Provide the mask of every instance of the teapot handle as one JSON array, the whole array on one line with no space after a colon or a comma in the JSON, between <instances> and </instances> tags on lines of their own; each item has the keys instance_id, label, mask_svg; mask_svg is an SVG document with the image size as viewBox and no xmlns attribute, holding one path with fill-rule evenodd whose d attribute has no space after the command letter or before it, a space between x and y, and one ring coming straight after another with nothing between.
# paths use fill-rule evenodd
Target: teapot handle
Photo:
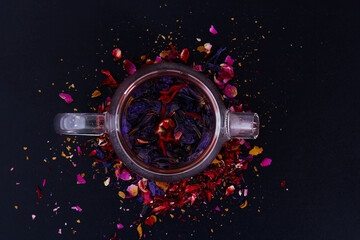
<instances>
[{"instance_id":1,"label":"teapot handle","mask_svg":"<svg viewBox=\"0 0 360 240\"><path fill-rule=\"evenodd\" d=\"M257 113L235 112L233 112L229 110L227 110L227 127L228 137L231 138L254 139L258 138L259 132L259 128L260 124L259 117Z\"/></svg>"},{"instance_id":2,"label":"teapot handle","mask_svg":"<svg viewBox=\"0 0 360 240\"><path fill-rule=\"evenodd\" d=\"M54 123L54 127L56 132L60 134L71 135L97 136L99 136L103 134L107 131L106 127L106 123L107 113L60 113L55 116Z\"/></svg>"}]
</instances>

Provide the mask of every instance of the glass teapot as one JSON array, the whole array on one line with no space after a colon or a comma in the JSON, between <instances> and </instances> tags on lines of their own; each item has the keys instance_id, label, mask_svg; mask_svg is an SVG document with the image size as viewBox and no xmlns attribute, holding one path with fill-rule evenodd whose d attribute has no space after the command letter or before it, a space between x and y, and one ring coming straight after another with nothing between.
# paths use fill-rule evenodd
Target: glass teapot
<instances>
[{"instance_id":1,"label":"glass teapot","mask_svg":"<svg viewBox=\"0 0 360 240\"><path fill-rule=\"evenodd\" d=\"M167 182L177 181L192 177L206 168L215 158L219 152L223 144L231 138L256 139L259 133L259 119L258 114L254 113L233 112L226 108L223 102L218 90L215 86L206 76L190 67L181 64L173 63L158 63L141 68L124 80L117 89L111 100L109 111L104 113L61 113L57 114L54 120L54 125L56 132L60 134L71 135L99 136L107 133L116 154L127 167L140 176L152 180ZM209 121L212 126L211 133L207 135L207 139L201 142L203 146L188 162L165 168L159 167L147 162L137 154L129 143L127 133L123 131L126 123L126 110L135 91L145 83L162 77L170 77L186 81L194 89L206 99L206 105L209 109Z\"/></svg>"}]
</instances>

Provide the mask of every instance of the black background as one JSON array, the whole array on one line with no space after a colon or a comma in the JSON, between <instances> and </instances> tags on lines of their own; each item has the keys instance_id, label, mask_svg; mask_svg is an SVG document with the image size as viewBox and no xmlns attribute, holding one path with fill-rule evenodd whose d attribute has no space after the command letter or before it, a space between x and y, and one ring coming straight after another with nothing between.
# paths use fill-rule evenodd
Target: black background
<instances>
[{"instance_id":1,"label":"black background","mask_svg":"<svg viewBox=\"0 0 360 240\"><path fill-rule=\"evenodd\" d=\"M158 34L180 33L178 39L173 41L178 48L196 48L199 44L195 38L199 37L217 47L226 45L229 50L236 48L231 55L236 58L255 48L259 49L242 62L244 67L234 70L238 72L239 98L249 104L249 109L258 112L265 126L254 144L264 147L264 155L273 159L272 166L260 170L260 178L250 178L249 205L244 210L230 201L215 201L206 207L188 208L186 214L199 218L199 223L188 219L184 222L166 217L145 232L147 239L353 239L360 235L359 181L360 142L359 113L359 72L358 43L359 22L357 9L342 4L268 1L83 1L35 1L2 1L0 9L0 41L1 45L0 62L2 127L1 148L2 163L1 172L2 188L1 239L109 239L116 230L114 223L121 222L126 227L117 233L123 239L137 239L137 231L129 226L137 217L141 207L136 201L123 204L131 211L124 213L120 208L119 198L115 191L104 187L102 175L84 185L76 185L76 174L84 172L92 176L91 162L80 159L76 168L60 157L60 146L66 138L53 132L52 119L57 112L72 112L75 106L80 112L91 112L89 106L96 106L97 102L90 99L90 94L101 81L95 74L94 69L115 68L110 55L114 45L121 48L126 56L138 57L150 51L155 56L169 41L158 44L153 43ZM69 91L66 82L74 83L78 91L72 92L75 102L68 106L57 96L62 90ZM47 179L43 199L38 200L35 190L37 185L41 185L43 178ZM213 36L207 31L212 23L220 33ZM75 204L80 206L85 210L80 213L68 209ZM217 205L222 206L222 213L208 212ZM57 214L52 212L56 201L61 207ZM256 41L243 41L246 34ZM286 187L280 188L281 179L286 181ZM56 234L59 228L63 229L63 235ZM36 220L31 220L31 214L36 214ZM266 39L260 40L260 35L265 35ZM71 228L77 231L73 236ZM56 161L50 159L57 155ZM239 40L231 41L235 37Z\"/></svg>"}]
</instances>

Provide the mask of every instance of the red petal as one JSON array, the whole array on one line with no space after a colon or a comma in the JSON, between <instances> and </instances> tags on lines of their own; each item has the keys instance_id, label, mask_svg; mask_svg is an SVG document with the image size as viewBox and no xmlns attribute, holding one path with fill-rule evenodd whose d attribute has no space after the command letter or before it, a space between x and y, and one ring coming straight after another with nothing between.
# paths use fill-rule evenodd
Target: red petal
<instances>
[{"instance_id":1,"label":"red petal","mask_svg":"<svg viewBox=\"0 0 360 240\"><path fill-rule=\"evenodd\" d=\"M199 114L191 112L185 112L186 115L196 118L200 120L202 120L202 118Z\"/></svg>"},{"instance_id":2,"label":"red petal","mask_svg":"<svg viewBox=\"0 0 360 240\"><path fill-rule=\"evenodd\" d=\"M147 217L145 221L145 225L146 224L150 226L153 226L155 221L154 222L154 218L150 216L151 217Z\"/></svg>"},{"instance_id":3,"label":"red petal","mask_svg":"<svg viewBox=\"0 0 360 240\"><path fill-rule=\"evenodd\" d=\"M115 58L115 60L117 60L121 58L122 57L122 53L120 49L119 48L115 48L112 53L112 54Z\"/></svg>"},{"instance_id":4,"label":"red petal","mask_svg":"<svg viewBox=\"0 0 360 240\"><path fill-rule=\"evenodd\" d=\"M140 139L136 139L138 143L142 144L146 144L150 142L149 141Z\"/></svg>"},{"instance_id":5,"label":"red petal","mask_svg":"<svg viewBox=\"0 0 360 240\"><path fill-rule=\"evenodd\" d=\"M111 75L109 75L108 78L107 78L97 87L99 88L107 85L111 87L112 88L117 88L119 85Z\"/></svg>"},{"instance_id":6,"label":"red petal","mask_svg":"<svg viewBox=\"0 0 360 240\"><path fill-rule=\"evenodd\" d=\"M36 191L39 199L40 199L44 196L43 195L41 188L38 186L37 185Z\"/></svg>"},{"instance_id":7,"label":"red petal","mask_svg":"<svg viewBox=\"0 0 360 240\"><path fill-rule=\"evenodd\" d=\"M110 73L110 71L105 70L101 70L101 73L106 75L108 76L112 75Z\"/></svg>"},{"instance_id":8,"label":"red petal","mask_svg":"<svg viewBox=\"0 0 360 240\"><path fill-rule=\"evenodd\" d=\"M187 63L189 56L189 51L186 47L185 49L183 49L180 55L180 59L186 63Z\"/></svg>"},{"instance_id":9,"label":"red petal","mask_svg":"<svg viewBox=\"0 0 360 240\"><path fill-rule=\"evenodd\" d=\"M286 184L285 180L282 180L281 183L281 187L284 187Z\"/></svg>"},{"instance_id":10,"label":"red petal","mask_svg":"<svg viewBox=\"0 0 360 240\"><path fill-rule=\"evenodd\" d=\"M95 151L97 150L93 150L89 155L89 157L95 156L97 152Z\"/></svg>"},{"instance_id":11,"label":"red petal","mask_svg":"<svg viewBox=\"0 0 360 240\"><path fill-rule=\"evenodd\" d=\"M155 208L151 211L153 212L156 212L161 211L167 208L167 206L159 206Z\"/></svg>"}]
</instances>

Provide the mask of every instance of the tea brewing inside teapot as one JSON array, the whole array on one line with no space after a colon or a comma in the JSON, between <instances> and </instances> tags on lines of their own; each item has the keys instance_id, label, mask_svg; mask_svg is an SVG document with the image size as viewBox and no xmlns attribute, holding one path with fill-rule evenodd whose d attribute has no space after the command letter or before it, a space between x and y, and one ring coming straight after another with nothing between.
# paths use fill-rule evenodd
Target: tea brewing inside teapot
<instances>
[{"instance_id":1,"label":"tea brewing inside teapot","mask_svg":"<svg viewBox=\"0 0 360 240\"><path fill-rule=\"evenodd\" d=\"M191 81L179 76L164 75L160 76L154 76L141 83L132 89L128 94L123 107L120 112L120 134L126 149L134 160L149 168L160 170L173 170L183 168L193 163L202 156L211 143L213 139L215 124L215 116L209 100L202 90Z\"/></svg>"}]
</instances>

